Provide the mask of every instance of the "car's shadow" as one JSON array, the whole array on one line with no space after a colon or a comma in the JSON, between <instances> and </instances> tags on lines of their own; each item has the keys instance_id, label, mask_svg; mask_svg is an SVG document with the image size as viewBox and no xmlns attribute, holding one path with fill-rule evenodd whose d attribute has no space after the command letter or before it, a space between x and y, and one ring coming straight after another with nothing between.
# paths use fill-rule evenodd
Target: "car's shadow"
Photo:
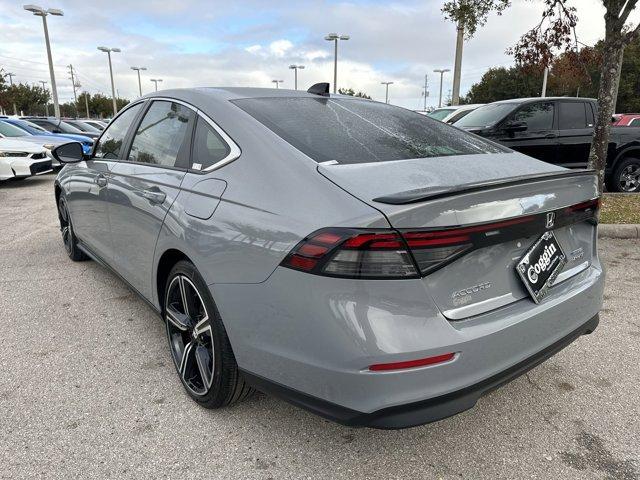
<instances>
[{"instance_id":1,"label":"car's shadow","mask_svg":"<svg viewBox=\"0 0 640 480\"><path fill-rule=\"evenodd\" d=\"M11 179L0 181L0 189L8 190L13 189L18 189L32 187L46 183L51 183L52 178L57 175L57 170L49 173L36 176L29 177L17 179Z\"/></svg>"}]
</instances>

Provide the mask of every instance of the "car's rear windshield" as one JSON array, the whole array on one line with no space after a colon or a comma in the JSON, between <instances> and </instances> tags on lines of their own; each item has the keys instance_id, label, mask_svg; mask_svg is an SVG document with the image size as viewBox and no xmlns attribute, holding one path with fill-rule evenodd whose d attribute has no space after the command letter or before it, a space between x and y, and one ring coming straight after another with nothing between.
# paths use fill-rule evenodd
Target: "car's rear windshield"
<instances>
[{"instance_id":1,"label":"car's rear windshield","mask_svg":"<svg viewBox=\"0 0 640 480\"><path fill-rule=\"evenodd\" d=\"M495 103L478 107L467 115L455 122L455 127L485 127L494 125L506 117L511 112L516 109L519 105L518 103Z\"/></svg>"},{"instance_id":2,"label":"car's rear windshield","mask_svg":"<svg viewBox=\"0 0 640 480\"><path fill-rule=\"evenodd\" d=\"M28 133L21 129L4 121L0 121L0 135L6 137L19 137L29 135Z\"/></svg>"},{"instance_id":3,"label":"car's rear windshield","mask_svg":"<svg viewBox=\"0 0 640 480\"><path fill-rule=\"evenodd\" d=\"M437 109L427 114L428 117L433 118L437 120L442 120L449 115L455 112L456 111L455 107L450 109Z\"/></svg>"},{"instance_id":4,"label":"car's rear windshield","mask_svg":"<svg viewBox=\"0 0 640 480\"><path fill-rule=\"evenodd\" d=\"M238 99L233 102L283 139L316 161L321 162L336 161L341 164L363 163L442 156L504 152L506 149L409 110L371 101L334 98L284 97Z\"/></svg>"}]
</instances>

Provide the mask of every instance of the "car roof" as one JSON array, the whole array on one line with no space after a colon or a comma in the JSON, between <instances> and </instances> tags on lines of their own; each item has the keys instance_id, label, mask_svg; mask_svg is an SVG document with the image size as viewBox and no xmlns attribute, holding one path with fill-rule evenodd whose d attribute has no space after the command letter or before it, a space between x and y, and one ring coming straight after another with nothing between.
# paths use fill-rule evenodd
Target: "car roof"
<instances>
[{"instance_id":1,"label":"car roof","mask_svg":"<svg viewBox=\"0 0 640 480\"><path fill-rule=\"evenodd\" d=\"M224 102L234 100L250 98L263 98L267 97L274 98L282 97L295 98L328 98L316 94L312 94L302 90L244 87L198 87L191 88L163 90L145 95L141 98L169 97L180 99L199 97L204 100L207 99L213 102ZM330 98L337 98L363 100L363 98L338 94L330 94Z\"/></svg>"},{"instance_id":2,"label":"car roof","mask_svg":"<svg viewBox=\"0 0 640 480\"><path fill-rule=\"evenodd\" d=\"M534 102L541 101L555 101L559 100L566 101L587 101L594 102L597 100L592 98L578 97L529 97L527 98L511 99L507 99L494 102L492 103L497 104L521 104Z\"/></svg>"}]
</instances>

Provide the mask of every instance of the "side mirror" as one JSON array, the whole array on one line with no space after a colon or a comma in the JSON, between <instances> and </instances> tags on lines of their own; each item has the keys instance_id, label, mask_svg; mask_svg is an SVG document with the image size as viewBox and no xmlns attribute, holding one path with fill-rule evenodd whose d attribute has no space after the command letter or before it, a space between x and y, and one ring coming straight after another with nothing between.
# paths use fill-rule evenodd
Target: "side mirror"
<instances>
[{"instance_id":1,"label":"side mirror","mask_svg":"<svg viewBox=\"0 0 640 480\"><path fill-rule=\"evenodd\" d=\"M522 121L518 122L510 122L506 123L503 127L506 131L511 133L518 132L522 132L527 130L528 126L526 122Z\"/></svg>"},{"instance_id":2,"label":"side mirror","mask_svg":"<svg viewBox=\"0 0 640 480\"><path fill-rule=\"evenodd\" d=\"M56 127L55 126L52 130L52 133L57 133L55 134L62 133L63 133L62 130Z\"/></svg>"},{"instance_id":3,"label":"side mirror","mask_svg":"<svg viewBox=\"0 0 640 480\"><path fill-rule=\"evenodd\" d=\"M52 150L52 154L55 159L64 164L69 163L77 163L84 160L84 156L82 144L78 142L71 142L61 145L60 145Z\"/></svg>"}]
</instances>

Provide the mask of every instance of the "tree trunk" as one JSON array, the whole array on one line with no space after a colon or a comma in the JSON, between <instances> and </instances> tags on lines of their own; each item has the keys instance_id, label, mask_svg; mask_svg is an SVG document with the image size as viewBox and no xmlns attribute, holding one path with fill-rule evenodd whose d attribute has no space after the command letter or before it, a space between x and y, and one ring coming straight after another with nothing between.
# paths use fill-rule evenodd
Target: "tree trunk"
<instances>
[{"instance_id":1,"label":"tree trunk","mask_svg":"<svg viewBox=\"0 0 640 480\"><path fill-rule=\"evenodd\" d=\"M605 44L601 72L601 76L598 97L598 111L593 139L589 156L588 167L597 170L599 177L599 190L602 194L604 187L604 172L607 162L607 156L612 116L614 112L617 79L621 65L621 53L624 47L623 37L621 33L613 31L614 29L607 25L605 37Z\"/></svg>"}]
</instances>

